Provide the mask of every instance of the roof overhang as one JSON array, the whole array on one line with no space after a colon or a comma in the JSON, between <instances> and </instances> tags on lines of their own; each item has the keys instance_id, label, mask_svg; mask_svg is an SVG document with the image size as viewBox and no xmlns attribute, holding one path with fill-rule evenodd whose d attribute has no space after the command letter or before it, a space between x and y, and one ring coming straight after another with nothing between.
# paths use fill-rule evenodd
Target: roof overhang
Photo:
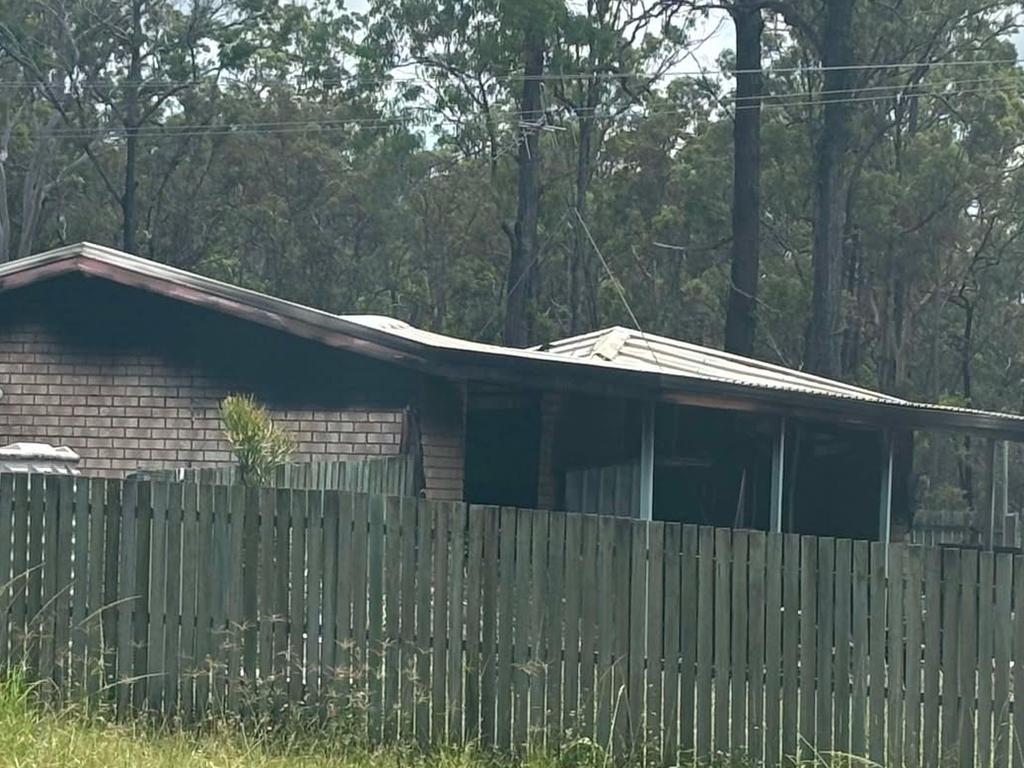
<instances>
[{"instance_id":1,"label":"roof overhang","mask_svg":"<svg viewBox=\"0 0 1024 768\"><path fill-rule=\"evenodd\" d=\"M149 292L252 322L333 347L399 363L424 365L427 361L418 356L417 345L345 320L339 316L136 257L108 248L88 243L67 246L0 266L0 294L66 275L79 275Z\"/></svg>"},{"instance_id":2,"label":"roof overhang","mask_svg":"<svg viewBox=\"0 0 1024 768\"><path fill-rule=\"evenodd\" d=\"M0 266L0 294L66 275L79 275L145 291L251 322L331 347L389 362L450 379L483 381L538 390L575 392L660 401L702 407L826 420L874 428L946 430L981 433L996 439L1024 440L1024 417L1004 414L899 401L877 401L839 395L831 396L618 366L606 360L570 358L541 350L522 350L459 340L403 326L402 330L321 311L99 246L85 243L61 248Z\"/></svg>"},{"instance_id":3,"label":"roof overhang","mask_svg":"<svg viewBox=\"0 0 1024 768\"><path fill-rule=\"evenodd\" d=\"M643 371L631 371L592 365L567 366L546 361L506 359L471 361L463 359L457 368L466 378L517 385L535 389L587 392L593 394L657 400L682 405L841 423L877 429L950 431L983 434L994 439L1024 441L1024 418L1012 415L915 403L880 403L833 397L826 397ZM468 358L475 353L463 353Z\"/></svg>"}]
</instances>

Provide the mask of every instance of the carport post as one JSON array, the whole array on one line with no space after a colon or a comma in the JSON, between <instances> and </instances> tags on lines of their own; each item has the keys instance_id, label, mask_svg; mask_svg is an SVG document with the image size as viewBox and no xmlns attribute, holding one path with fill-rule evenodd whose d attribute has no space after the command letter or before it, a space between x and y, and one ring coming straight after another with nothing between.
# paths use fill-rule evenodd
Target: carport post
<instances>
[{"instance_id":1,"label":"carport post","mask_svg":"<svg viewBox=\"0 0 1024 768\"><path fill-rule=\"evenodd\" d=\"M1008 509L1009 442L990 440L990 505L988 525L985 534L985 547L989 550L994 549L995 541L995 534L998 522L1000 530L1005 538L1006 521ZM997 471L997 462L1001 458L1001 466ZM1001 445L1001 451L996 447Z\"/></svg>"},{"instance_id":2,"label":"carport post","mask_svg":"<svg viewBox=\"0 0 1024 768\"><path fill-rule=\"evenodd\" d=\"M883 543L885 555L886 569L888 568L888 554L891 535L892 491L893 481L893 441L890 432L884 431L882 438L882 456L880 494L879 523L879 541Z\"/></svg>"},{"instance_id":3,"label":"carport post","mask_svg":"<svg viewBox=\"0 0 1024 768\"><path fill-rule=\"evenodd\" d=\"M643 403L640 461L640 505L639 516L641 520L649 521L653 520L654 445L655 406L653 402Z\"/></svg>"},{"instance_id":4,"label":"carport post","mask_svg":"<svg viewBox=\"0 0 1024 768\"><path fill-rule=\"evenodd\" d=\"M988 518L984 533L984 548L989 551L994 550L996 523L997 495L997 486L999 473L996 466L997 456L997 441L993 439L989 441L989 511Z\"/></svg>"},{"instance_id":5,"label":"carport post","mask_svg":"<svg viewBox=\"0 0 1024 768\"><path fill-rule=\"evenodd\" d=\"M785 417L780 419L778 434L773 444L771 481L770 492L770 531L776 533L782 532L783 524L784 474L786 433L787 425Z\"/></svg>"},{"instance_id":6,"label":"carport post","mask_svg":"<svg viewBox=\"0 0 1024 768\"><path fill-rule=\"evenodd\" d=\"M1009 512L1009 455L1010 445L1009 441L1003 441L1002 446L1002 477L1001 500L1001 507L1002 521L1004 532Z\"/></svg>"}]
</instances>

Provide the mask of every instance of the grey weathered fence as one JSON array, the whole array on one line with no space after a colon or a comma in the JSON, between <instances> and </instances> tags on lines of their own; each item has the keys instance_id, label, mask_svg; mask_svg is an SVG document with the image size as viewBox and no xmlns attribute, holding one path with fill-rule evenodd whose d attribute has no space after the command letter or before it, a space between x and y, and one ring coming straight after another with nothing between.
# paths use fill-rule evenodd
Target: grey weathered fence
<instances>
[{"instance_id":1,"label":"grey weathered fence","mask_svg":"<svg viewBox=\"0 0 1024 768\"><path fill-rule=\"evenodd\" d=\"M777 766L787 757L839 751L867 756L883 766L1024 766L1024 686L1024 561L1019 556L893 545L886 560L879 544L523 510L483 508L353 493L56 478L3 477L0 490L0 656L28 668L67 696L110 696L123 711L150 710L192 718L214 709L279 711L285 701L330 712L343 705L363 714L370 737L428 742L476 740L504 749L527 745L552 747L585 735L602 746L659 764L726 751Z\"/></svg>"},{"instance_id":2,"label":"grey weathered fence","mask_svg":"<svg viewBox=\"0 0 1024 768\"><path fill-rule=\"evenodd\" d=\"M640 466L638 462L600 467L575 469L565 472L565 494L566 508L571 512L638 518L640 511Z\"/></svg>"},{"instance_id":3,"label":"grey weathered fence","mask_svg":"<svg viewBox=\"0 0 1024 768\"><path fill-rule=\"evenodd\" d=\"M375 458L314 462L288 463L277 467L267 485L271 487L316 490L340 490L416 497L421 489L417 477L417 461L414 455L402 455ZM233 465L211 467L145 471L141 475L154 480L171 480L204 484L232 485L238 483L238 468Z\"/></svg>"},{"instance_id":4,"label":"grey weathered fence","mask_svg":"<svg viewBox=\"0 0 1024 768\"><path fill-rule=\"evenodd\" d=\"M983 513L967 510L920 510L916 513L907 537L909 541L916 544L934 545L980 546L984 545L986 524ZM1024 527L1018 514L997 515L994 522L993 541L996 547L1011 549L1021 549Z\"/></svg>"}]
</instances>

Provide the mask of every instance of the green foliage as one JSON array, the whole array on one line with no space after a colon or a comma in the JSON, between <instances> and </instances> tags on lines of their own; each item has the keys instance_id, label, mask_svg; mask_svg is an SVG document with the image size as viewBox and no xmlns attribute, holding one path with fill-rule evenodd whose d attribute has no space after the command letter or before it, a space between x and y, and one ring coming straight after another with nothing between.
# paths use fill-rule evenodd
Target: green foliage
<instances>
[{"instance_id":1,"label":"green foliage","mask_svg":"<svg viewBox=\"0 0 1024 768\"><path fill-rule=\"evenodd\" d=\"M288 433L273 423L265 409L249 395L229 395L220 403L220 413L224 433L236 457L240 482L245 485L260 485L268 480L275 468L285 463L290 459L295 444Z\"/></svg>"}]
</instances>

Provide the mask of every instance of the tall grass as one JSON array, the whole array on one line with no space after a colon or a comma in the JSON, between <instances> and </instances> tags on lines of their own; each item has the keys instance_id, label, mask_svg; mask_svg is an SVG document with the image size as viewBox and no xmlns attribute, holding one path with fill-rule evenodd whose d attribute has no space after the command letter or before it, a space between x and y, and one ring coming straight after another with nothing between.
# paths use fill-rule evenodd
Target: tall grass
<instances>
[{"instance_id":1,"label":"tall grass","mask_svg":"<svg viewBox=\"0 0 1024 768\"><path fill-rule=\"evenodd\" d=\"M0 766L15 768L204 768L406 768L627 768L584 741L571 744L558 755L536 754L514 762L469 746L424 752L412 746L373 747L352 736L351 728L339 719L326 724L295 720L272 728L239 719L213 719L200 729L185 729L154 725L141 719L125 723L97 714L71 708L56 710L41 702L23 674L9 671L0 681ZM823 756L794 768L866 767L871 764L854 758ZM744 768L753 764L741 758L722 756L699 768Z\"/></svg>"},{"instance_id":2,"label":"tall grass","mask_svg":"<svg viewBox=\"0 0 1024 768\"><path fill-rule=\"evenodd\" d=\"M293 727L261 728L238 721L214 721L199 730L174 730L138 721L123 723L73 709L52 710L39 703L23 675L12 672L0 681L0 765L21 768L63 767L72 768L242 768L437 768L512 768L508 764L471 748L423 753L409 747L373 748L327 726L309 726L296 722ZM539 756L526 760L523 768L559 768L558 762Z\"/></svg>"}]
</instances>

